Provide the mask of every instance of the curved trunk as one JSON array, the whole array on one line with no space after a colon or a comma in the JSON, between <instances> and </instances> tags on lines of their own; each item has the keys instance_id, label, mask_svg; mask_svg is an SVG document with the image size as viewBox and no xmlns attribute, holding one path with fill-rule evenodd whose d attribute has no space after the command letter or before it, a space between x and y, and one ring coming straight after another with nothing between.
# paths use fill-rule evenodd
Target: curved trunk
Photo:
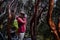
<instances>
[{"instance_id":1,"label":"curved trunk","mask_svg":"<svg viewBox=\"0 0 60 40\"><path fill-rule=\"evenodd\" d=\"M52 19L52 13L54 5L54 0L49 0L49 12L48 10L49 16L49 23L50 27L52 30L57 40L60 40L56 29L56 26Z\"/></svg>"}]
</instances>

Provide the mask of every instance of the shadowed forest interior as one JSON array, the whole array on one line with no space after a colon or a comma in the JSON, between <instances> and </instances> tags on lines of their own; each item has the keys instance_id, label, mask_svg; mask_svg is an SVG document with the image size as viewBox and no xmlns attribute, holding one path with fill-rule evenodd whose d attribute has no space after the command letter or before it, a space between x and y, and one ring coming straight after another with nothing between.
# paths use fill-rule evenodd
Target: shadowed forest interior
<instances>
[{"instance_id":1,"label":"shadowed forest interior","mask_svg":"<svg viewBox=\"0 0 60 40\"><path fill-rule=\"evenodd\" d=\"M12 38L10 32L11 28L13 30L17 30L18 28L19 27L14 28L16 27L13 27L18 25L18 23L14 22L16 18L16 15L20 15L19 12L20 14L21 10L24 10L25 13L27 18L26 32L24 38L24 40L60 40L60 10L59 12L60 8L60 0L0 0L0 40L12 40ZM18 36L17 38L18 32L15 32L16 35L15 36L14 40L18 40Z\"/></svg>"}]
</instances>

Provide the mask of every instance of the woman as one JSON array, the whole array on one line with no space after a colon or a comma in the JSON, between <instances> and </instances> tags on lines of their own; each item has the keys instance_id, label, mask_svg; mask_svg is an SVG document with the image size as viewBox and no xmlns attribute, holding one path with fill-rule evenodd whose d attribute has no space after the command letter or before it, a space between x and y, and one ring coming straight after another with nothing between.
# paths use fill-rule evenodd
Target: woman
<instances>
[{"instance_id":1,"label":"woman","mask_svg":"<svg viewBox=\"0 0 60 40\"><path fill-rule=\"evenodd\" d=\"M18 30L19 36L19 40L23 40L26 30L26 26L27 20L25 16L25 12L23 11L21 11L19 15L19 16L16 17L18 22L18 28L19 26Z\"/></svg>"}]
</instances>

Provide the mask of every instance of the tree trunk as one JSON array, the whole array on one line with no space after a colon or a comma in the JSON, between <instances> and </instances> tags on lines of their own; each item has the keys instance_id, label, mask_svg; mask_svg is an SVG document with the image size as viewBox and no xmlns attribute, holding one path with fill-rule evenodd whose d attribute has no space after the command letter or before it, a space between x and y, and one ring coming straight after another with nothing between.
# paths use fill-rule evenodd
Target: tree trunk
<instances>
[{"instance_id":1,"label":"tree trunk","mask_svg":"<svg viewBox=\"0 0 60 40\"><path fill-rule=\"evenodd\" d=\"M58 27L58 31L59 37L60 39L60 18L59 16Z\"/></svg>"},{"instance_id":2,"label":"tree trunk","mask_svg":"<svg viewBox=\"0 0 60 40\"><path fill-rule=\"evenodd\" d=\"M10 32L12 21L14 16L14 12L12 15L11 9L9 8L11 8L11 4L12 4L14 0L12 0L12 2L7 5L8 7L8 18L7 27L8 39L9 40L11 40L11 36Z\"/></svg>"},{"instance_id":3,"label":"tree trunk","mask_svg":"<svg viewBox=\"0 0 60 40\"><path fill-rule=\"evenodd\" d=\"M37 40L36 37L37 32L36 31L37 23L36 25L37 19L37 11L40 0L36 0L34 8L34 14L31 20L30 27L31 33L30 31L32 40Z\"/></svg>"},{"instance_id":4,"label":"tree trunk","mask_svg":"<svg viewBox=\"0 0 60 40\"><path fill-rule=\"evenodd\" d=\"M57 40L60 40L56 29L56 26L52 19L52 13L54 5L54 0L49 0L49 11L48 9L49 17L49 23L50 27L52 30Z\"/></svg>"},{"instance_id":5,"label":"tree trunk","mask_svg":"<svg viewBox=\"0 0 60 40\"><path fill-rule=\"evenodd\" d=\"M8 23L7 28L8 40L11 40L10 29L11 25L9 17L8 19Z\"/></svg>"}]
</instances>

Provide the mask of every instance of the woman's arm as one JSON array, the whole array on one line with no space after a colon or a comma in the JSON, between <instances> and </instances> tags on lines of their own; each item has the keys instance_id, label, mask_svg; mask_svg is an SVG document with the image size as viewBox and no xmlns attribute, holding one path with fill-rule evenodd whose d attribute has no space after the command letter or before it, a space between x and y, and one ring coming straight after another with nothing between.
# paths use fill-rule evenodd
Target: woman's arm
<instances>
[{"instance_id":1,"label":"woman's arm","mask_svg":"<svg viewBox=\"0 0 60 40\"><path fill-rule=\"evenodd\" d=\"M18 17L17 18L18 22L25 23L26 23L26 22L25 18L24 20Z\"/></svg>"}]
</instances>

